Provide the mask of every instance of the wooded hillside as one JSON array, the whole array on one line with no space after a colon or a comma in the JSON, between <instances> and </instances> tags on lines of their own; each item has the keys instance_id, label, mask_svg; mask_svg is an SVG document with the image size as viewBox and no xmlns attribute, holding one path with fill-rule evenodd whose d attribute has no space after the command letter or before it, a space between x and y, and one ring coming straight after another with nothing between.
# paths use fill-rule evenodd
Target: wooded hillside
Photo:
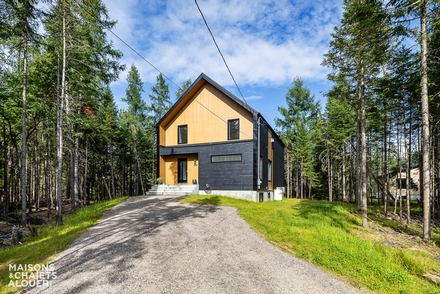
<instances>
[{"instance_id":1,"label":"wooded hillside","mask_svg":"<svg viewBox=\"0 0 440 294\"><path fill-rule=\"evenodd\" d=\"M410 201L409 189L401 189L399 195L392 195L390 191L391 179L397 174L407 174L398 181L420 192L423 214L424 240L430 240L431 219L440 219L439 184L440 172L439 157L440 111L439 96L440 90L439 1L413 0L370 1L354 0L344 2L344 10L340 25L335 28L331 38L329 51L325 55L322 65L332 70L328 77L334 87L326 94L327 102L322 114L310 91L298 77L285 95L287 107L279 107L281 115L277 122L282 131L287 148L286 163L286 184L288 197L308 198L350 201L356 201L363 217L363 226L368 227L367 207L371 202L372 197L380 197L384 213L393 208L386 207L391 203L398 206L401 222L411 223L410 207L418 204ZM413 186L410 175L411 168L420 169L419 187Z\"/></svg>"}]
</instances>

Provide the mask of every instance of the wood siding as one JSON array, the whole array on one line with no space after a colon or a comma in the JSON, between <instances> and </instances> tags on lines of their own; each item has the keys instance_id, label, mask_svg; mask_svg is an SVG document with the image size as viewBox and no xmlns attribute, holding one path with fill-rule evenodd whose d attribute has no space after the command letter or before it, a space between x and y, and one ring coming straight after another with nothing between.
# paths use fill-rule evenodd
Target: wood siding
<instances>
[{"instance_id":1,"label":"wood siding","mask_svg":"<svg viewBox=\"0 0 440 294\"><path fill-rule=\"evenodd\" d=\"M189 154L187 155L170 156L164 157L160 157L162 162L164 162L163 167L163 176L164 184L178 184L178 159L187 159L187 184L192 184L192 180L194 179L198 181L198 168L199 164L197 154ZM194 160L197 163L194 166Z\"/></svg>"},{"instance_id":2,"label":"wood siding","mask_svg":"<svg viewBox=\"0 0 440 294\"><path fill-rule=\"evenodd\" d=\"M170 122L166 126L161 125L159 129L160 135L160 145L165 146L169 146L178 145L177 136L178 125L188 125L188 144L196 144L228 141L227 138L228 134L227 121L230 119L240 119L240 136L239 140L247 140L252 139L252 131L253 127L252 114L213 86L206 82L201 89L193 96Z\"/></svg>"},{"instance_id":3,"label":"wood siding","mask_svg":"<svg viewBox=\"0 0 440 294\"><path fill-rule=\"evenodd\" d=\"M268 161L270 160L272 163L272 170L270 171L268 169L268 173L270 172L272 180L270 181L268 181L268 186L269 190L273 190L273 182L274 176L273 171L274 167L273 154L273 148L272 139L273 137L271 132L269 130L268 135L268 146L267 150L268 154Z\"/></svg>"}]
</instances>

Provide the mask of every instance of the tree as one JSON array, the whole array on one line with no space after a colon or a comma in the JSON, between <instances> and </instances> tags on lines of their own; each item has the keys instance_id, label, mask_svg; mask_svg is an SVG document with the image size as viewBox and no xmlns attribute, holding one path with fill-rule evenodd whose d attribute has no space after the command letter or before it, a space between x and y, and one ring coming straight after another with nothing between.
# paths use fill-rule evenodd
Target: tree
<instances>
[{"instance_id":1,"label":"tree","mask_svg":"<svg viewBox=\"0 0 440 294\"><path fill-rule=\"evenodd\" d=\"M149 110L152 120L151 120L153 127L157 123L170 108L172 104L171 105L169 90L168 86L162 74L157 75L157 81L156 85L151 88L151 92L152 92L149 96L151 103Z\"/></svg>"},{"instance_id":2,"label":"tree","mask_svg":"<svg viewBox=\"0 0 440 294\"><path fill-rule=\"evenodd\" d=\"M191 79L189 79L177 90L176 95L176 99L179 99L187 90L191 85L192 84Z\"/></svg>"},{"instance_id":3,"label":"tree","mask_svg":"<svg viewBox=\"0 0 440 294\"><path fill-rule=\"evenodd\" d=\"M416 16L420 22L420 30L414 35L416 40L420 46L420 95L422 135L421 136L422 155L421 162L421 180L423 200L423 240L430 240L430 219L431 187L432 182L431 175L430 150L430 122L428 84L428 26L429 16L428 14L430 6L437 1L423 0L391 0L390 5L396 10L396 19L408 23L411 27L412 16ZM410 27L406 28L408 32L413 32L415 28ZM434 4L434 9L437 7Z\"/></svg>"},{"instance_id":4,"label":"tree","mask_svg":"<svg viewBox=\"0 0 440 294\"><path fill-rule=\"evenodd\" d=\"M280 127L284 134L285 143L288 148L287 152L291 154L294 162L297 166L296 172L297 176L296 194L301 198L305 197L304 188L307 179L314 179L314 162L313 151L314 145L313 134L319 114L319 103L315 102L313 96L308 88L304 86L302 79L294 78L292 87L288 89L286 96L287 107L277 107L283 118L276 118L276 127Z\"/></svg>"},{"instance_id":5,"label":"tree","mask_svg":"<svg viewBox=\"0 0 440 294\"><path fill-rule=\"evenodd\" d=\"M339 75L343 75L357 90L356 104L357 112L357 121L358 125L357 130L357 170L356 183L358 204L362 212L362 217L363 227L368 228L367 217L367 157L366 114L367 85L378 73L381 65L387 60L391 34L388 17L384 10L380 1L372 0L344 0L344 11L340 26L335 29L330 42L330 50L325 56L324 65L333 69L333 73L328 78L333 81Z\"/></svg>"},{"instance_id":6,"label":"tree","mask_svg":"<svg viewBox=\"0 0 440 294\"><path fill-rule=\"evenodd\" d=\"M321 155L321 159L325 172L326 170L328 175L329 197L329 201L332 201L333 175L334 164L341 161L342 167L341 175L342 183L342 198L345 202L346 198L345 193L346 189L345 176L345 163L347 145L356 132L354 127L355 125L355 109L350 103L353 93L344 81L338 81L326 95L327 96L326 113L326 129L322 139L326 147L325 151Z\"/></svg>"},{"instance_id":7,"label":"tree","mask_svg":"<svg viewBox=\"0 0 440 294\"><path fill-rule=\"evenodd\" d=\"M146 128L150 125L147 122L146 112L148 108L144 100L142 100L141 94L143 91L143 81L142 83L138 70L133 64L127 76L128 85L126 91L126 96L122 100L128 103L128 109L121 114L121 126L124 134L134 156L136 164L137 175L136 188L140 185L143 194L145 194L145 190L143 181L142 162L140 147L142 145L144 150L148 148L148 144L144 144L145 137L148 133Z\"/></svg>"},{"instance_id":8,"label":"tree","mask_svg":"<svg viewBox=\"0 0 440 294\"><path fill-rule=\"evenodd\" d=\"M37 1L32 0L28 1L3 0L1 5L5 9L4 13L11 12L12 16L12 20L9 27L11 35L7 36L17 42L17 47L20 48L21 54L21 61L22 71L21 75L22 83L22 105L21 124L22 128L21 135L22 138L20 178L20 195L22 203L22 225L26 225L27 221L27 195L26 191L27 185L27 142L28 136L27 127L27 108L28 86L29 52L29 45L36 40L37 36L38 19L41 12L37 8Z\"/></svg>"}]
</instances>

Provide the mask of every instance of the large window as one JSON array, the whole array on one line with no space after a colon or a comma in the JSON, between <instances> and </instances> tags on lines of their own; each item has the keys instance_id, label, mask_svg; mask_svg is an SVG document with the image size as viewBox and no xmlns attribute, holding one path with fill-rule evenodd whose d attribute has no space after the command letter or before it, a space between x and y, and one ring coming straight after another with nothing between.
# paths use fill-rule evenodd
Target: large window
<instances>
[{"instance_id":1,"label":"large window","mask_svg":"<svg viewBox=\"0 0 440 294\"><path fill-rule=\"evenodd\" d=\"M211 156L211 161L212 163L223 162L241 162L242 160L242 155L240 154L237 154L233 155L215 155Z\"/></svg>"},{"instance_id":2,"label":"large window","mask_svg":"<svg viewBox=\"0 0 440 294\"><path fill-rule=\"evenodd\" d=\"M269 159L268 164L268 181L272 181L272 163Z\"/></svg>"},{"instance_id":3,"label":"large window","mask_svg":"<svg viewBox=\"0 0 440 294\"><path fill-rule=\"evenodd\" d=\"M179 126L178 127L178 144L187 144L188 140L188 130L187 125L181 125Z\"/></svg>"},{"instance_id":4,"label":"large window","mask_svg":"<svg viewBox=\"0 0 440 294\"><path fill-rule=\"evenodd\" d=\"M228 140L238 140L239 138L239 119L231 119L233 120L228 120Z\"/></svg>"}]
</instances>

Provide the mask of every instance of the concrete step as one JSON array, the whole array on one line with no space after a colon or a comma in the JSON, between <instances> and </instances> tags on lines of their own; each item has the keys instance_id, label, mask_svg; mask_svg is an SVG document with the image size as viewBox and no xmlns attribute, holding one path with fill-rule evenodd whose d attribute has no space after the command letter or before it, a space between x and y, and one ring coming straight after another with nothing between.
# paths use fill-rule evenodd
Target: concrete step
<instances>
[{"instance_id":1,"label":"concrete step","mask_svg":"<svg viewBox=\"0 0 440 294\"><path fill-rule=\"evenodd\" d=\"M179 184L181 185L165 185L161 184L163 185L155 185L148 191L147 195L183 195L198 194L199 192L199 186L197 185Z\"/></svg>"}]
</instances>

